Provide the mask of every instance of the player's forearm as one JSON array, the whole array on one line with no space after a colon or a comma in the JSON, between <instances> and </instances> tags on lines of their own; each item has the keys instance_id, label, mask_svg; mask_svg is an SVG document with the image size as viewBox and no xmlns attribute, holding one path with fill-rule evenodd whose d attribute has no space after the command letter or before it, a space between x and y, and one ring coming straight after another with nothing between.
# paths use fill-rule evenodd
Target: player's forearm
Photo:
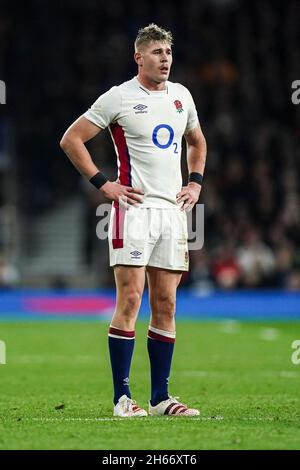
<instances>
[{"instance_id":1,"label":"player's forearm","mask_svg":"<svg viewBox=\"0 0 300 470\"><path fill-rule=\"evenodd\" d=\"M206 141L201 129L200 124L198 124L195 128L186 133L185 136L187 144L187 162L189 173L199 173L203 176L205 167L207 148Z\"/></svg>"},{"instance_id":2,"label":"player's forearm","mask_svg":"<svg viewBox=\"0 0 300 470\"><path fill-rule=\"evenodd\" d=\"M206 158L207 149L205 140L203 140L200 145L193 146L189 145L187 151L187 161L188 169L189 173L195 172L200 174L203 175L204 173Z\"/></svg>"},{"instance_id":3,"label":"player's forearm","mask_svg":"<svg viewBox=\"0 0 300 470\"><path fill-rule=\"evenodd\" d=\"M79 138L63 138L60 143L61 147L72 163L79 172L88 179L94 176L99 170L96 166L92 160L91 156L82 140Z\"/></svg>"}]
</instances>

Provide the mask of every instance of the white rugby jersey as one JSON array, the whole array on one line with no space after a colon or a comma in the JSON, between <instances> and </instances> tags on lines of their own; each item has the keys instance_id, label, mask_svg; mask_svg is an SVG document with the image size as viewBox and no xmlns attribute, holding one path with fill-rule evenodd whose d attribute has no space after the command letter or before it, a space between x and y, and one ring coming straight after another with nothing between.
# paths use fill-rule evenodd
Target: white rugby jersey
<instances>
[{"instance_id":1,"label":"white rugby jersey","mask_svg":"<svg viewBox=\"0 0 300 470\"><path fill-rule=\"evenodd\" d=\"M118 173L121 184L142 188L145 194L142 207L174 207L176 203L176 195L182 188L181 162L181 146L183 134L187 131L196 127L198 123L197 112L191 94L183 85L167 81L165 91L151 91L142 86L136 77L130 80L112 88L98 98L92 106L84 115L87 119L103 129L108 127L113 140L118 160Z\"/></svg>"}]
</instances>

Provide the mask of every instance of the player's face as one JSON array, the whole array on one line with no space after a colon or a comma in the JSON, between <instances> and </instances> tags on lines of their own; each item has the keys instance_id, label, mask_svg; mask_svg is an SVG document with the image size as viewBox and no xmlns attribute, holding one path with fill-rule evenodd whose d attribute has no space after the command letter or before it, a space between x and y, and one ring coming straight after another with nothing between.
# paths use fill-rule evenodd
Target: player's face
<instances>
[{"instance_id":1,"label":"player's face","mask_svg":"<svg viewBox=\"0 0 300 470\"><path fill-rule=\"evenodd\" d=\"M142 46L144 47L142 49L140 52L139 67L139 72L144 79L154 82L158 84L164 82L168 79L170 72L172 61L172 52L170 44L165 42L156 41L152 41Z\"/></svg>"}]
</instances>

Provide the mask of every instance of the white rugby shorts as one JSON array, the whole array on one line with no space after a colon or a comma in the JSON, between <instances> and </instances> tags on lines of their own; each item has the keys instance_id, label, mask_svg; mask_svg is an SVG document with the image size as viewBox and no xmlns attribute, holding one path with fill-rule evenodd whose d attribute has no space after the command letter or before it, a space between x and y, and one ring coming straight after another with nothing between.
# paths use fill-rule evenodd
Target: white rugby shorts
<instances>
[{"instance_id":1,"label":"white rugby shorts","mask_svg":"<svg viewBox=\"0 0 300 470\"><path fill-rule=\"evenodd\" d=\"M109 244L110 266L114 266L120 264L124 265L147 266L151 266L171 270L188 271L189 267L187 219L186 213L178 208L138 208L131 205L127 210L116 202L113 202L109 227Z\"/></svg>"}]
</instances>

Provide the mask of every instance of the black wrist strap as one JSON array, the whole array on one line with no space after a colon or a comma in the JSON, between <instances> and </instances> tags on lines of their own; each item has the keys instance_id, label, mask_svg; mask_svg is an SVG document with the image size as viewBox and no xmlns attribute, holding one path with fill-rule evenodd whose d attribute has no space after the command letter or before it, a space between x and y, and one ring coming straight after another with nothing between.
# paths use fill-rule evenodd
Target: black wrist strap
<instances>
[{"instance_id":1,"label":"black wrist strap","mask_svg":"<svg viewBox=\"0 0 300 470\"><path fill-rule=\"evenodd\" d=\"M98 189L99 189L108 181L106 177L100 172L98 172L91 178L88 180Z\"/></svg>"},{"instance_id":2,"label":"black wrist strap","mask_svg":"<svg viewBox=\"0 0 300 470\"><path fill-rule=\"evenodd\" d=\"M192 182L194 182L200 185L202 185L203 179L203 175L199 173L195 172L193 172L189 174L189 183Z\"/></svg>"}]
</instances>

